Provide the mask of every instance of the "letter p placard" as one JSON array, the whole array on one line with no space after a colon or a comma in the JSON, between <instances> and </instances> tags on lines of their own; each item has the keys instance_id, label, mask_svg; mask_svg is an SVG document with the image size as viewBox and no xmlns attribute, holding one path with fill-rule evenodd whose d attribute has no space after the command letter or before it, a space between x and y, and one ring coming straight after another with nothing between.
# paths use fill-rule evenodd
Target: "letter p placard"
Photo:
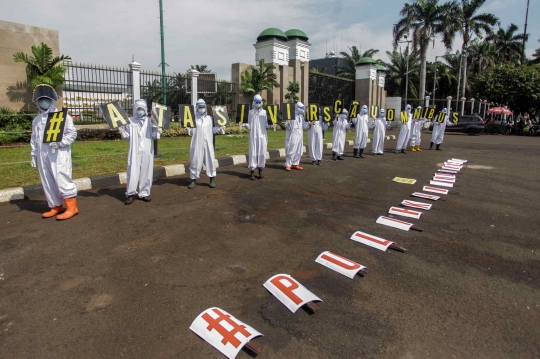
<instances>
[{"instance_id":1,"label":"letter p placard","mask_svg":"<svg viewBox=\"0 0 540 359\"><path fill-rule=\"evenodd\" d=\"M288 274L279 274L272 277L266 282L263 285L266 289L288 308L291 312L295 313L299 308L308 303L314 301L323 301L303 286Z\"/></svg>"}]
</instances>

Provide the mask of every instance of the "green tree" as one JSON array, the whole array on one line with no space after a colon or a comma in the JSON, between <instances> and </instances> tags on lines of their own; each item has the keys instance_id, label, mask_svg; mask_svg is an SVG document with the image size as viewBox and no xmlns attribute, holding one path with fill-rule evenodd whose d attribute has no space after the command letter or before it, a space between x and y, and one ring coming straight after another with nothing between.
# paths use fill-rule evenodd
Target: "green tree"
<instances>
[{"instance_id":1,"label":"green tree","mask_svg":"<svg viewBox=\"0 0 540 359\"><path fill-rule=\"evenodd\" d=\"M337 76L351 79L355 79L356 75L356 64L361 58L366 57L371 57L380 51L375 49L370 49L362 53L356 46L351 46L353 47L348 47L350 54L346 52L340 52L341 58L345 65L339 65L337 69Z\"/></svg>"},{"instance_id":2,"label":"green tree","mask_svg":"<svg viewBox=\"0 0 540 359\"><path fill-rule=\"evenodd\" d=\"M495 45L498 60L516 65L520 64L523 45L523 39L528 39L528 37L521 33L515 33L519 30L518 26L512 23L506 29L500 28L496 33L490 34L487 38L487 40L492 41Z\"/></svg>"},{"instance_id":3,"label":"green tree","mask_svg":"<svg viewBox=\"0 0 540 359\"><path fill-rule=\"evenodd\" d=\"M449 19L448 14L451 8L451 2L439 6L439 0L417 0L410 3L406 3L400 12L401 18L398 23L394 25L393 32L393 41L394 49L396 49L402 39L412 31L412 38L411 38L413 49L418 52L420 58L419 89L418 94L421 102L426 93L426 76L427 50L432 39L439 34L443 35L443 42L448 48L450 44L446 35L446 30Z\"/></svg>"},{"instance_id":4,"label":"green tree","mask_svg":"<svg viewBox=\"0 0 540 359\"><path fill-rule=\"evenodd\" d=\"M470 43L469 49L469 55L471 59L469 69L473 75L477 75L483 72L486 68L494 66L496 61L497 55L497 50L495 45L493 42L486 40L481 40L477 38Z\"/></svg>"},{"instance_id":5,"label":"green tree","mask_svg":"<svg viewBox=\"0 0 540 359\"><path fill-rule=\"evenodd\" d=\"M216 92L209 95L208 100L209 103L215 105L231 105L232 101L232 88L233 84L222 81L217 82L217 88Z\"/></svg>"},{"instance_id":6,"label":"green tree","mask_svg":"<svg viewBox=\"0 0 540 359\"><path fill-rule=\"evenodd\" d=\"M249 95L260 94L264 90L272 92L274 87L278 87L281 85L276 81L277 75L271 72L273 70L277 68L273 65L266 65L264 59L260 59L258 66L253 66L251 65L242 73L241 77L240 90L245 94Z\"/></svg>"},{"instance_id":7,"label":"green tree","mask_svg":"<svg viewBox=\"0 0 540 359\"><path fill-rule=\"evenodd\" d=\"M210 73L211 71L208 67L207 65L191 65L191 70L195 70L201 73Z\"/></svg>"},{"instance_id":8,"label":"green tree","mask_svg":"<svg viewBox=\"0 0 540 359\"><path fill-rule=\"evenodd\" d=\"M297 82L289 82L289 84L287 88L288 93L285 95L285 99L286 99L291 102L295 102L295 103L299 101L299 97L296 95L299 93L300 89L300 84Z\"/></svg>"},{"instance_id":9,"label":"green tree","mask_svg":"<svg viewBox=\"0 0 540 359\"><path fill-rule=\"evenodd\" d=\"M310 68L310 73L323 73L323 74L327 73L327 68L325 67L321 67L320 69L316 68Z\"/></svg>"},{"instance_id":10,"label":"green tree","mask_svg":"<svg viewBox=\"0 0 540 359\"><path fill-rule=\"evenodd\" d=\"M413 52L409 54L410 49L406 48L405 52L400 51L386 52L389 58L390 62L383 65L388 69L388 74L386 78L386 88L389 96L400 96L405 93L407 73L407 56L409 64L408 68L409 72L408 91L410 98L418 98L418 90L415 83L418 83L418 77L420 66L419 56L417 52Z\"/></svg>"},{"instance_id":11,"label":"green tree","mask_svg":"<svg viewBox=\"0 0 540 359\"><path fill-rule=\"evenodd\" d=\"M531 60L532 65L533 64L540 64L540 48L538 48L533 55L533 58L535 59ZM540 42L540 39L537 41Z\"/></svg>"},{"instance_id":12,"label":"green tree","mask_svg":"<svg viewBox=\"0 0 540 359\"><path fill-rule=\"evenodd\" d=\"M21 62L26 64L26 72L29 84L32 89L41 84L48 84L58 89L65 82L64 75L67 69L62 63L65 60L72 59L68 56L64 55L53 57L52 49L46 44L42 42L40 45L35 45L31 47L32 57L22 52L18 52L13 55L13 60L16 62Z\"/></svg>"}]
</instances>

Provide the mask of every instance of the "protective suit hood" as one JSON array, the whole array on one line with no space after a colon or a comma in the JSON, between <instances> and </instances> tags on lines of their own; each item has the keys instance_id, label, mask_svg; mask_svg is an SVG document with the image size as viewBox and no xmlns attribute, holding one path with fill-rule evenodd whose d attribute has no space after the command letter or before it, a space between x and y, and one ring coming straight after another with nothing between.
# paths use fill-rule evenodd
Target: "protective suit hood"
<instances>
[{"instance_id":1,"label":"protective suit hood","mask_svg":"<svg viewBox=\"0 0 540 359\"><path fill-rule=\"evenodd\" d=\"M56 92L52 86L44 84L41 84L36 87L33 94L33 101L36 105L41 115L47 114L50 112L55 112L58 110L55 106L55 102L59 100ZM38 101L43 98L46 98L50 100L50 104L48 109L43 109L38 105Z\"/></svg>"},{"instance_id":2,"label":"protective suit hood","mask_svg":"<svg viewBox=\"0 0 540 359\"><path fill-rule=\"evenodd\" d=\"M346 116L347 118L349 113L348 110L344 109L343 109L342 111L342 115Z\"/></svg>"},{"instance_id":3,"label":"protective suit hood","mask_svg":"<svg viewBox=\"0 0 540 359\"><path fill-rule=\"evenodd\" d=\"M139 100L135 100L134 105L134 116L140 119L144 117L148 116L148 109L146 100L142 99L137 99ZM138 108L139 109L143 109L145 113L143 116L139 116L137 113Z\"/></svg>"},{"instance_id":4,"label":"protective suit hood","mask_svg":"<svg viewBox=\"0 0 540 359\"><path fill-rule=\"evenodd\" d=\"M304 110L305 108L304 104L299 101L299 102L296 103L295 107L295 111L296 115L299 115L304 114Z\"/></svg>"},{"instance_id":5,"label":"protective suit hood","mask_svg":"<svg viewBox=\"0 0 540 359\"><path fill-rule=\"evenodd\" d=\"M360 113L360 115L364 115L368 113L368 108L365 104L364 106L362 106Z\"/></svg>"},{"instance_id":6,"label":"protective suit hood","mask_svg":"<svg viewBox=\"0 0 540 359\"><path fill-rule=\"evenodd\" d=\"M262 97L258 94L257 93L254 97L252 105L254 109L262 108L262 103L263 103ZM260 104L261 106L261 107L257 107L257 104Z\"/></svg>"},{"instance_id":7,"label":"protective suit hood","mask_svg":"<svg viewBox=\"0 0 540 359\"><path fill-rule=\"evenodd\" d=\"M411 105L406 105L406 106L405 110L408 112L411 112L412 108Z\"/></svg>"},{"instance_id":8,"label":"protective suit hood","mask_svg":"<svg viewBox=\"0 0 540 359\"><path fill-rule=\"evenodd\" d=\"M379 118L385 118L385 115L386 113L384 109L381 109L379 113Z\"/></svg>"},{"instance_id":9,"label":"protective suit hood","mask_svg":"<svg viewBox=\"0 0 540 359\"><path fill-rule=\"evenodd\" d=\"M204 99L198 99L196 103L196 116L198 117L206 115L207 112L206 103ZM199 108L204 106L204 112L202 113L199 112Z\"/></svg>"},{"instance_id":10,"label":"protective suit hood","mask_svg":"<svg viewBox=\"0 0 540 359\"><path fill-rule=\"evenodd\" d=\"M443 113L447 113L447 108L444 108L442 111Z\"/></svg>"}]
</instances>

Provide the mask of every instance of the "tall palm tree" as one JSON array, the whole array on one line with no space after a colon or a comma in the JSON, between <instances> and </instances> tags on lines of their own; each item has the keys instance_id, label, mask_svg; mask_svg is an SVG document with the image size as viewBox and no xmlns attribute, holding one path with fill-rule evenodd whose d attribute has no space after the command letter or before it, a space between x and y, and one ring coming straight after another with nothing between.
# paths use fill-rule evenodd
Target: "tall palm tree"
<instances>
[{"instance_id":1,"label":"tall palm tree","mask_svg":"<svg viewBox=\"0 0 540 359\"><path fill-rule=\"evenodd\" d=\"M494 42L499 58L502 62L510 63L516 65L520 63L523 46L523 40L527 41L529 37L521 33L515 34L519 30L518 26L512 23L506 29L500 28L496 33L488 35L487 40Z\"/></svg>"},{"instance_id":2,"label":"tall palm tree","mask_svg":"<svg viewBox=\"0 0 540 359\"><path fill-rule=\"evenodd\" d=\"M399 51L386 52L390 61L390 62L384 64L388 71L386 79L386 87L388 92L388 96L398 96L405 93L407 72L407 57L409 62L408 67L409 72L408 92L412 98L418 97L418 91L415 83L417 83L420 66L419 56L417 52L409 53L410 49L408 47L405 52Z\"/></svg>"},{"instance_id":3,"label":"tall palm tree","mask_svg":"<svg viewBox=\"0 0 540 359\"><path fill-rule=\"evenodd\" d=\"M200 73L210 73L211 71L208 67L207 65L191 65L191 70L195 70L199 72Z\"/></svg>"},{"instance_id":4,"label":"tall palm tree","mask_svg":"<svg viewBox=\"0 0 540 359\"><path fill-rule=\"evenodd\" d=\"M481 40L477 38L470 42L469 51L471 59L469 69L474 75L478 75L484 71L489 67L494 66L497 58L497 50L495 44L492 42L487 40Z\"/></svg>"},{"instance_id":5,"label":"tall palm tree","mask_svg":"<svg viewBox=\"0 0 540 359\"><path fill-rule=\"evenodd\" d=\"M419 53L420 59L420 77L419 94L420 100L425 96L426 80L426 66L427 50L432 39L439 34L443 34L443 43L448 47L450 44L445 34L446 25L449 20L448 15L450 8L449 2L439 6L439 0L415 0L414 2L406 3L400 12L401 20L393 27L393 41L394 49L396 49L401 40L412 31L412 43L413 49Z\"/></svg>"},{"instance_id":6,"label":"tall palm tree","mask_svg":"<svg viewBox=\"0 0 540 359\"><path fill-rule=\"evenodd\" d=\"M47 84L58 89L65 82L64 75L67 69L62 63L65 60L72 59L68 56L64 55L53 57L52 49L46 44L42 42L40 45L35 45L31 47L32 57L22 52L18 52L13 55L14 62L21 62L26 63L26 71L30 86L32 89L41 84Z\"/></svg>"},{"instance_id":7,"label":"tall palm tree","mask_svg":"<svg viewBox=\"0 0 540 359\"><path fill-rule=\"evenodd\" d=\"M377 49L369 49L362 53L361 58L364 57L369 57L373 58L374 54L375 55L380 51Z\"/></svg>"},{"instance_id":8,"label":"tall palm tree","mask_svg":"<svg viewBox=\"0 0 540 359\"><path fill-rule=\"evenodd\" d=\"M474 37L483 38L484 35L489 35L493 32L492 27L499 24L499 20L495 15L488 13L478 13L480 9L487 0L454 0L451 4L450 16L453 20L448 23L446 35L447 40L451 44L457 33L462 35L463 42L461 51L464 53L468 50L469 44ZM467 85L467 56L464 56L462 93L464 96Z\"/></svg>"},{"instance_id":9,"label":"tall palm tree","mask_svg":"<svg viewBox=\"0 0 540 359\"><path fill-rule=\"evenodd\" d=\"M272 92L274 87L278 87L281 85L276 80L278 76L270 71L276 68L273 64L266 65L264 59L260 59L258 66L253 66L251 65L242 73L241 78L240 90L246 94L260 94L264 90Z\"/></svg>"},{"instance_id":10,"label":"tall palm tree","mask_svg":"<svg viewBox=\"0 0 540 359\"><path fill-rule=\"evenodd\" d=\"M534 54L533 55L534 60L533 58L531 61L532 64L540 64L540 48L538 49L536 49ZM540 42L540 39L537 41Z\"/></svg>"},{"instance_id":11,"label":"tall palm tree","mask_svg":"<svg viewBox=\"0 0 540 359\"><path fill-rule=\"evenodd\" d=\"M345 65L338 65L337 72L337 76L351 79L355 79L356 73L356 62L362 58L359 49L355 46L351 46L353 47L348 47L351 53L344 52L340 52L341 58Z\"/></svg>"}]
</instances>

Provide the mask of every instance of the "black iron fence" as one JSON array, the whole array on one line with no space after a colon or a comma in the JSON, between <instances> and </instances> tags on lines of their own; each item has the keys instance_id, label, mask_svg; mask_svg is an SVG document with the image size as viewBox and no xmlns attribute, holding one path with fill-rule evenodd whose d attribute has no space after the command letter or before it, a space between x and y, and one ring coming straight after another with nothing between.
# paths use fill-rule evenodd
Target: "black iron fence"
<instances>
[{"instance_id":1,"label":"black iron fence","mask_svg":"<svg viewBox=\"0 0 540 359\"><path fill-rule=\"evenodd\" d=\"M484 108L486 107L484 102L482 102L481 109L479 109L480 104L479 100L474 102L465 100L465 102L463 114L466 115L478 114L483 116ZM437 100L429 99L429 106L434 107L439 111L440 111L447 107L448 103L446 99L435 99ZM462 104L461 100L457 101L453 99L451 102L451 111L456 111L461 112ZM422 107L425 105L425 100L420 101L419 99L408 99L407 103L416 108L420 103ZM402 109L406 107L405 99L402 98Z\"/></svg>"},{"instance_id":2,"label":"black iron fence","mask_svg":"<svg viewBox=\"0 0 540 359\"><path fill-rule=\"evenodd\" d=\"M179 104L191 104L191 93L190 88L191 79L188 75L180 74L166 75L164 78L161 73L155 72L141 72L141 98L147 100L149 108L153 102L164 104L171 107L172 111L175 115L178 111ZM165 79L166 83L166 101L164 101L163 80Z\"/></svg>"},{"instance_id":3,"label":"black iron fence","mask_svg":"<svg viewBox=\"0 0 540 359\"><path fill-rule=\"evenodd\" d=\"M332 106L335 100L339 99L343 100L346 106L349 106L355 98L355 82L356 81L330 75L317 73L309 73L309 90L308 99L309 103L315 103L324 106Z\"/></svg>"}]
</instances>

